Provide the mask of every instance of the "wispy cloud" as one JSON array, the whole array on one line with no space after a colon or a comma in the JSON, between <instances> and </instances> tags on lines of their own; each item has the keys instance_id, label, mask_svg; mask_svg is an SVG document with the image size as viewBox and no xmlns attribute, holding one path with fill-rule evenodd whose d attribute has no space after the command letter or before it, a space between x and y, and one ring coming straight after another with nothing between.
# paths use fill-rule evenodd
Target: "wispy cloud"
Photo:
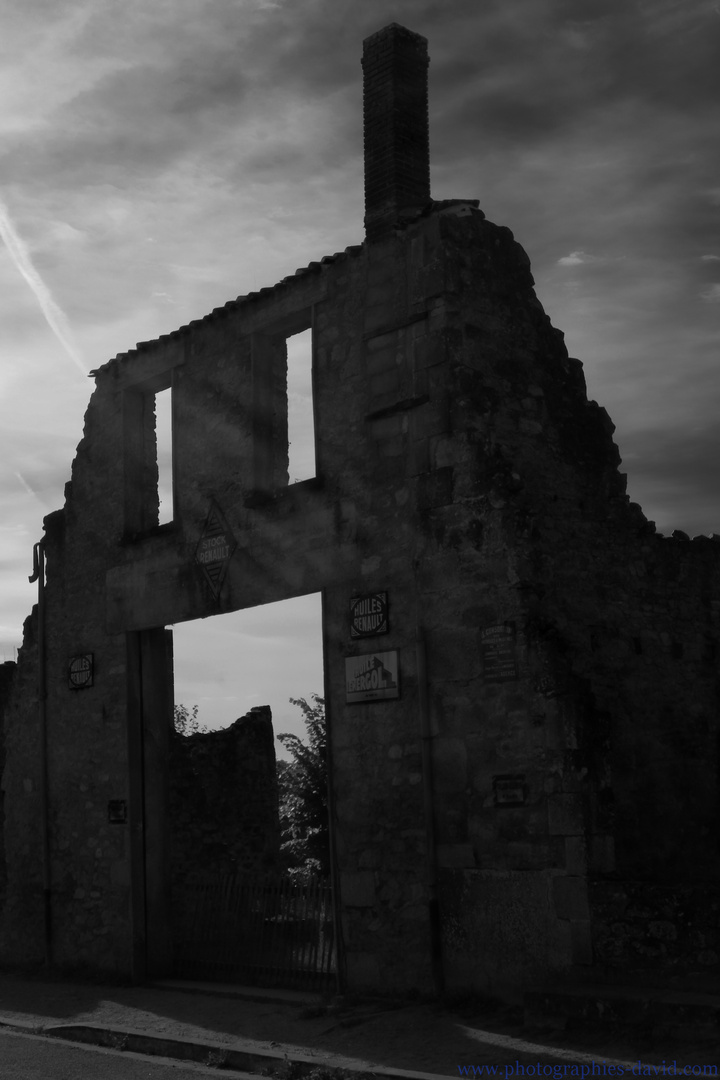
<instances>
[{"instance_id":1,"label":"wispy cloud","mask_svg":"<svg viewBox=\"0 0 720 1080\"><path fill-rule=\"evenodd\" d=\"M701 298L707 302L712 303L720 303L720 284L715 283L701 293Z\"/></svg>"},{"instance_id":2,"label":"wispy cloud","mask_svg":"<svg viewBox=\"0 0 720 1080\"><path fill-rule=\"evenodd\" d=\"M597 261L596 257L593 256L582 251L573 251L569 255L561 257L558 261L558 264L564 266L574 266Z\"/></svg>"},{"instance_id":3,"label":"wispy cloud","mask_svg":"<svg viewBox=\"0 0 720 1080\"><path fill-rule=\"evenodd\" d=\"M47 323L66 353L83 375L87 375L88 371L72 339L72 333L65 315L54 299L32 262L27 247L15 229L6 206L0 200L0 236L4 242L12 260L19 272L26 281L36 298Z\"/></svg>"}]
</instances>

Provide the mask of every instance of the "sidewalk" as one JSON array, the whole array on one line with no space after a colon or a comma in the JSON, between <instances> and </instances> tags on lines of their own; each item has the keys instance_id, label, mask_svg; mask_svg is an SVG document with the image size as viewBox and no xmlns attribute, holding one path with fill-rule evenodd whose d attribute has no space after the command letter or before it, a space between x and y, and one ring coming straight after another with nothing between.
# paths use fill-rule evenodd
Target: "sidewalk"
<instances>
[{"instance_id":1,"label":"sidewalk","mask_svg":"<svg viewBox=\"0 0 720 1080\"><path fill-rule=\"evenodd\" d=\"M369 1000L350 1004L339 1001L328 1005L313 995L202 984L170 982L143 987L100 985L0 973L0 1026L68 1040L204 1063L287 1080L326 1079L325 1069L339 1069L395 1080L460 1075L463 1066L599 1061L631 1063L671 1061L708 1064L720 1062L720 1037L713 1029L690 1044L674 1040L662 1043L616 1025L609 1028L579 1020L577 1027L566 1030L555 999L554 1021L535 1014L532 1025L523 1025L523 1012L476 1001L461 1003L454 1009L435 1002L417 1003ZM719 997L713 1005L720 1016ZM707 1015L708 1002L700 1002Z\"/></svg>"}]
</instances>

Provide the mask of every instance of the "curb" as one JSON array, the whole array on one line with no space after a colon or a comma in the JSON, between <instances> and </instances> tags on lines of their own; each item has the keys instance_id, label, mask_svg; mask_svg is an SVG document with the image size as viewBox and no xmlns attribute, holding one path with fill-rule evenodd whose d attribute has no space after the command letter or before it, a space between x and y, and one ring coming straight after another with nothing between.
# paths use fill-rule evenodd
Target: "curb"
<instances>
[{"instance_id":1,"label":"curb","mask_svg":"<svg viewBox=\"0 0 720 1080\"><path fill-rule=\"evenodd\" d=\"M618 1025L643 1031L648 1034L662 1034L679 1041L690 1041L700 1038L720 1038L720 995L631 987L587 986L554 990L539 990L527 991L524 996L525 1018L535 1020L551 1018L565 1023L571 1019L602 1025Z\"/></svg>"},{"instance_id":2,"label":"curb","mask_svg":"<svg viewBox=\"0 0 720 1080\"><path fill-rule=\"evenodd\" d=\"M121 1052L131 1052L151 1057L155 1056L213 1066L220 1070L229 1069L257 1076L294 1065L293 1074L300 1079L318 1068L337 1069L380 1080L443 1080L443 1074L396 1069L354 1059L328 1054L314 1055L280 1043L271 1050L244 1045L239 1040L229 1044L208 1039L202 1042L175 1036L160 1036L130 1028L120 1027L109 1028L91 1024L58 1024L46 1025L0 1017L0 1027L70 1042L87 1044Z\"/></svg>"}]
</instances>

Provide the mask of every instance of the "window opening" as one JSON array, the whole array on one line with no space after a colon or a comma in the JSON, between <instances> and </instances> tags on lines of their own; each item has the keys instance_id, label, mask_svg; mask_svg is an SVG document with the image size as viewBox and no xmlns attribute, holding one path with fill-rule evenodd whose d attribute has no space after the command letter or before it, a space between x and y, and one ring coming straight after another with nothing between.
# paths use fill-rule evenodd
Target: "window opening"
<instances>
[{"instance_id":1,"label":"window opening","mask_svg":"<svg viewBox=\"0 0 720 1080\"><path fill-rule=\"evenodd\" d=\"M168 388L155 393L155 424L158 484L157 489L159 509L158 514L158 525L168 524L174 517L173 484L172 405L172 389Z\"/></svg>"},{"instance_id":2,"label":"window opening","mask_svg":"<svg viewBox=\"0 0 720 1080\"><path fill-rule=\"evenodd\" d=\"M288 417L288 471L290 484L316 477L315 434L313 398L312 357L312 329L307 329L287 337L287 373Z\"/></svg>"},{"instance_id":3,"label":"window opening","mask_svg":"<svg viewBox=\"0 0 720 1080\"><path fill-rule=\"evenodd\" d=\"M159 526L172 522L175 514L173 473L172 396L170 372L150 382L128 387L123 398L125 534L130 539L150 533Z\"/></svg>"}]
</instances>

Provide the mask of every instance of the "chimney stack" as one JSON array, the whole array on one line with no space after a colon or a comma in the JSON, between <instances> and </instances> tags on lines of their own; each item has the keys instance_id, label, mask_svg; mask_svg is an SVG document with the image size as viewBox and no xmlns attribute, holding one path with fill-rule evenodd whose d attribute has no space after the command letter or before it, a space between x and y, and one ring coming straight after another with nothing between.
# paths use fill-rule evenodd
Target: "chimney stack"
<instances>
[{"instance_id":1,"label":"chimney stack","mask_svg":"<svg viewBox=\"0 0 720 1080\"><path fill-rule=\"evenodd\" d=\"M366 235L369 242L392 235L392 228L403 212L426 205L430 200L428 99L428 62L427 39L393 22L363 42L365 210Z\"/></svg>"}]
</instances>

